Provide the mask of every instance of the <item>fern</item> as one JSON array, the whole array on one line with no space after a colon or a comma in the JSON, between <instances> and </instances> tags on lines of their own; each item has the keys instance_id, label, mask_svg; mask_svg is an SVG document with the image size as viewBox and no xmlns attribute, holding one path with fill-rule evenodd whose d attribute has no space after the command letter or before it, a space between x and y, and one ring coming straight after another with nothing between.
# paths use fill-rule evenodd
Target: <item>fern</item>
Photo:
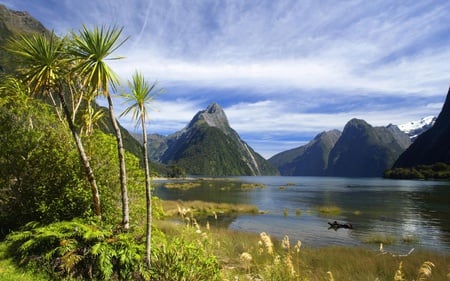
<instances>
[{"instance_id":1,"label":"fern","mask_svg":"<svg viewBox=\"0 0 450 281\"><path fill-rule=\"evenodd\" d=\"M118 275L122 279L127 280L137 276L148 277L144 270L143 259L144 247L138 243L131 234L114 234L111 226L101 227L92 222L85 222L77 220L66 222L58 222L45 226L35 223L31 223L25 226L24 230L12 233L7 238L11 246L9 252L23 263L51 272L54 278L76 277L74 278L106 280L115 279Z\"/></svg>"}]
</instances>

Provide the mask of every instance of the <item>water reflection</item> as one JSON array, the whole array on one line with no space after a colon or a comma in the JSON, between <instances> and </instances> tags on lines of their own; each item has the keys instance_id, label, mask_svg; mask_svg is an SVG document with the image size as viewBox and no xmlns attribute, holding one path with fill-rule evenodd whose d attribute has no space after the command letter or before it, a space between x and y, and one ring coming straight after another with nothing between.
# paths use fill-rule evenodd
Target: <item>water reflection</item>
<instances>
[{"instance_id":1,"label":"water reflection","mask_svg":"<svg viewBox=\"0 0 450 281\"><path fill-rule=\"evenodd\" d=\"M186 190L168 189L161 185L155 189L157 197L168 200L199 200L215 202L252 204L265 211L265 215L242 215L235 218L228 218L228 228L259 233L264 231L280 238L287 234L293 239L298 239L311 246L326 245L363 245L364 240L375 234L393 237L397 240L396 246L391 246L400 251L408 251L411 247L433 249L450 253L450 182L442 182L371 179L329 178L299 177L240 177L230 181L203 181L201 186ZM317 211L318 206L336 206L342 210L340 214L326 216L320 215ZM328 230L328 221L351 222L353 229ZM242 189L239 181L263 183L266 188Z\"/></svg>"}]
</instances>

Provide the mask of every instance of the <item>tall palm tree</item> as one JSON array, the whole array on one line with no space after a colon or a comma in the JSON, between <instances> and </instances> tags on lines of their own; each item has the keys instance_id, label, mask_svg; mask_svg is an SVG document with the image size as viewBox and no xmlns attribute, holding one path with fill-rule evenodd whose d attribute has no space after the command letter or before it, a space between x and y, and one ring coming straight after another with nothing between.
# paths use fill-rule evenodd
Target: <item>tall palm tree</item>
<instances>
[{"instance_id":1,"label":"tall palm tree","mask_svg":"<svg viewBox=\"0 0 450 281\"><path fill-rule=\"evenodd\" d=\"M147 216L146 221L146 263L149 268L150 266L151 238L152 209L151 198L151 188L149 167L147 145L147 133L145 124L148 117L148 112L147 105L155 98L156 84L157 83L149 84L140 73L136 71L132 76L132 80L128 83L131 93L125 93L121 95L124 98L125 102L130 104L124 111L121 116L132 113L132 118L137 121L136 125L141 124L143 139L143 154L145 174L146 205ZM162 92L161 88L158 93Z\"/></svg>"},{"instance_id":2,"label":"tall palm tree","mask_svg":"<svg viewBox=\"0 0 450 281\"><path fill-rule=\"evenodd\" d=\"M66 39L60 39L52 33L48 36L40 34L28 35L23 35L9 41L7 50L19 58L21 66L19 70L24 82L30 87L32 93L52 97L56 94L61 104L62 108L78 150L85 172L90 184L93 198L94 212L101 220L101 209L99 193L94 174L77 129L72 118L76 113L70 111L66 102L66 91L69 87L72 73L72 66L69 61L66 50Z\"/></svg>"},{"instance_id":3,"label":"tall palm tree","mask_svg":"<svg viewBox=\"0 0 450 281\"><path fill-rule=\"evenodd\" d=\"M94 96L99 95L103 95L107 98L109 107L109 114L115 133L117 144L119 163L121 189L122 207L122 226L125 230L129 230L129 210L125 156L121 132L115 116L112 98L110 94L109 87L115 88L118 83L118 79L116 75L108 65L106 60L117 59L121 57L109 58L109 56L123 44L126 40L119 41L123 28L119 29L116 27L109 28L101 27L102 28L95 27L91 31L84 25L79 34L73 33L73 43L70 52L76 60L76 69L81 72L83 84L87 87L92 87L92 93Z\"/></svg>"}]
</instances>

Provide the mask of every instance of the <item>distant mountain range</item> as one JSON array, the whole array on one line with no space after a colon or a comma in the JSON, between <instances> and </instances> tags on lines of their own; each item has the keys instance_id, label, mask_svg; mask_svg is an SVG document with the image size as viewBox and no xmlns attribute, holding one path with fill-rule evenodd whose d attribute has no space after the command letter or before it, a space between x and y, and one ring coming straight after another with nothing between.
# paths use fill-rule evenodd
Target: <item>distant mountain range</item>
<instances>
[{"instance_id":1,"label":"distant mountain range","mask_svg":"<svg viewBox=\"0 0 450 281\"><path fill-rule=\"evenodd\" d=\"M390 168L400 154L410 145L411 141L408 135L400 130L397 126L391 125L384 127L373 127L363 120L357 119L352 119L346 125L342 133L337 130L328 131L320 134L307 144L298 148L277 154L268 160L277 167L282 175L291 176L332 176L355 177L374 177L381 176L386 169Z\"/></svg>"},{"instance_id":2,"label":"distant mountain range","mask_svg":"<svg viewBox=\"0 0 450 281\"><path fill-rule=\"evenodd\" d=\"M279 169L281 175L310 176L323 176L327 175L328 161L330 152L342 134L339 130L331 130L333 131L323 132L319 134L311 141L307 144L296 148L279 153L270 158L269 162Z\"/></svg>"}]
</instances>

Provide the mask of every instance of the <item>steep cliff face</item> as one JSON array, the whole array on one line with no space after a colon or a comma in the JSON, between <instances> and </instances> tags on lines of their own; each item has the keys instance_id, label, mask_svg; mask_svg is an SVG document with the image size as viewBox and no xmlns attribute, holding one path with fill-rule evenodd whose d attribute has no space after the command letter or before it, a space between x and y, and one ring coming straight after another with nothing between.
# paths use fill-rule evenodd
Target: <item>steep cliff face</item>
<instances>
[{"instance_id":1,"label":"steep cliff face","mask_svg":"<svg viewBox=\"0 0 450 281\"><path fill-rule=\"evenodd\" d=\"M450 87L445 102L442 109L433 126L429 130L418 136L414 142L398 159L394 165L395 168L404 167L411 167L419 165L428 165L440 162L450 164Z\"/></svg>"},{"instance_id":2,"label":"steep cliff face","mask_svg":"<svg viewBox=\"0 0 450 281\"><path fill-rule=\"evenodd\" d=\"M0 71L9 71L12 69L10 66L13 62L12 58L6 51L3 47L7 44L7 41L15 35L21 33L49 33L42 24L26 12L16 11L11 10L0 4Z\"/></svg>"},{"instance_id":3,"label":"steep cliff face","mask_svg":"<svg viewBox=\"0 0 450 281\"><path fill-rule=\"evenodd\" d=\"M48 32L44 26L27 12L21 11L17 11L11 10L0 4L0 26L12 33L18 32L33 33L35 32L46 33Z\"/></svg>"},{"instance_id":4,"label":"steep cliff face","mask_svg":"<svg viewBox=\"0 0 450 281\"><path fill-rule=\"evenodd\" d=\"M213 103L204 110L198 112L184 129L167 137L163 143L159 137L159 144L152 154L154 159L166 164L175 164L185 169L188 174L193 174L215 176L248 175L273 175L277 174L277 170L267 161L253 150L250 146L241 139L237 132L230 127L225 113L221 107L217 104Z\"/></svg>"},{"instance_id":5,"label":"steep cliff face","mask_svg":"<svg viewBox=\"0 0 450 281\"><path fill-rule=\"evenodd\" d=\"M330 152L327 175L332 176L359 177L380 177L386 169L390 168L401 153L411 144L408 136L400 131L396 126L384 127L373 127L363 120L357 119L352 119L347 123L341 136L334 147Z\"/></svg>"},{"instance_id":6,"label":"steep cliff face","mask_svg":"<svg viewBox=\"0 0 450 281\"><path fill-rule=\"evenodd\" d=\"M318 135L311 141L307 144L303 146L279 153L270 158L269 162L279 170L281 175L288 176L325 176L327 170L329 153L341 135L341 132L337 130L330 130L332 131L323 132Z\"/></svg>"}]
</instances>

